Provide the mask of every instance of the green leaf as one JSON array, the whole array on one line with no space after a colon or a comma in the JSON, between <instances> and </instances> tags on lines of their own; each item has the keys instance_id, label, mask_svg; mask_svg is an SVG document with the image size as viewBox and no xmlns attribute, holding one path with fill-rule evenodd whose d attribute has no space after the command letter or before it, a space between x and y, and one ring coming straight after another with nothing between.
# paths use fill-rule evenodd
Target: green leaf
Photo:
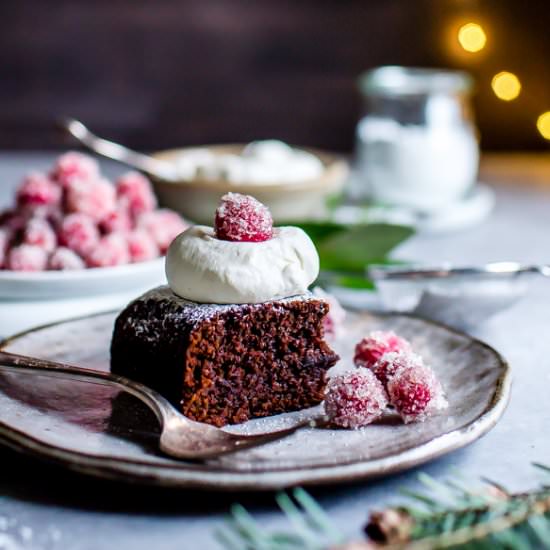
<instances>
[{"instance_id":1,"label":"green leaf","mask_svg":"<svg viewBox=\"0 0 550 550\"><path fill-rule=\"evenodd\" d=\"M351 226L344 230L329 229L327 235L317 244L321 263L321 269L330 270L353 271L360 273L364 273L366 266L373 263L380 263L392 249L414 233L412 228L402 226L383 224L361 225Z\"/></svg>"},{"instance_id":2,"label":"green leaf","mask_svg":"<svg viewBox=\"0 0 550 550\"><path fill-rule=\"evenodd\" d=\"M321 272L317 284L323 287L328 286L337 286L360 290L366 290L371 291L375 290L375 285L373 281L363 276L357 275L357 276L349 274L341 274L337 272Z\"/></svg>"},{"instance_id":3,"label":"green leaf","mask_svg":"<svg viewBox=\"0 0 550 550\"><path fill-rule=\"evenodd\" d=\"M351 226L349 225L326 221L304 221L300 222L293 222L286 225L294 225L299 227L305 231L316 245L317 246L325 239L338 233L348 231Z\"/></svg>"},{"instance_id":4,"label":"green leaf","mask_svg":"<svg viewBox=\"0 0 550 550\"><path fill-rule=\"evenodd\" d=\"M325 206L329 212L334 212L334 210L342 204L345 198L341 192L337 192L339 193L334 193L328 196L325 200Z\"/></svg>"}]
</instances>

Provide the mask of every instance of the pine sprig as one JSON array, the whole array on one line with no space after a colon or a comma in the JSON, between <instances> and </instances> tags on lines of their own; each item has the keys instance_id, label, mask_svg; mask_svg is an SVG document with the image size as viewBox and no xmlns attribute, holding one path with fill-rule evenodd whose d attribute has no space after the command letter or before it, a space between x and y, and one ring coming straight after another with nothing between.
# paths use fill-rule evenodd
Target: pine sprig
<instances>
[{"instance_id":1,"label":"pine sprig","mask_svg":"<svg viewBox=\"0 0 550 550\"><path fill-rule=\"evenodd\" d=\"M329 547L345 543L345 537L333 526L329 517L319 504L303 489L297 488L292 493L292 499L287 493L279 493L276 497L277 502L287 518L292 527L290 531L269 533L254 520L242 506L236 505L232 507L231 516L226 523L226 528L215 533L218 540L227 550L325 550Z\"/></svg>"},{"instance_id":2,"label":"pine sprig","mask_svg":"<svg viewBox=\"0 0 550 550\"><path fill-rule=\"evenodd\" d=\"M217 536L227 550L369 550L375 548L394 550L427 550L443 548L494 549L506 549L529 550L537 548L550 548L550 485L544 485L533 491L512 495L498 484L486 481L484 485L474 487L455 479L442 483L421 473L420 480L425 489L419 492L402 491L409 497L409 504L372 513L365 529L369 539L347 543L343 534L332 523L329 517L312 497L302 489L293 490L292 497L282 492L275 498L291 525L291 530L280 533L268 533L240 506L234 507L226 528ZM536 464L545 474L550 474L550 467Z\"/></svg>"},{"instance_id":3,"label":"pine sprig","mask_svg":"<svg viewBox=\"0 0 550 550\"><path fill-rule=\"evenodd\" d=\"M491 548L535 548L542 544L550 548L550 518L543 517L550 511L550 490L544 488L531 493L494 497L491 493L485 504L455 504L445 509L437 502L431 507L431 511L419 513L406 507L385 510L371 515L366 532L383 547L422 549L459 547L468 543L479 543L471 547L480 548L483 541L491 544ZM480 499L478 495L474 494L470 496L474 500Z\"/></svg>"}]
</instances>

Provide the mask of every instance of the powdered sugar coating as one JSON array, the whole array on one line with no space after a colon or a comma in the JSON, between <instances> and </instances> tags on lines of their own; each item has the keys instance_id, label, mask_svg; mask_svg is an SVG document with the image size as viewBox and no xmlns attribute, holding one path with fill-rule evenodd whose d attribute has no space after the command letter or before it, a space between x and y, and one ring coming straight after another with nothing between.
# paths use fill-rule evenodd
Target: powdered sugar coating
<instances>
[{"instance_id":1,"label":"powdered sugar coating","mask_svg":"<svg viewBox=\"0 0 550 550\"><path fill-rule=\"evenodd\" d=\"M22 244L14 247L8 252L6 263L7 268L14 271L28 271L26 272L42 271L46 268L48 255L44 249L35 245Z\"/></svg>"},{"instance_id":2,"label":"powdered sugar coating","mask_svg":"<svg viewBox=\"0 0 550 550\"><path fill-rule=\"evenodd\" d=\"M221 304L199 303L187 300L174 294L168 286L160 286L150 290L135 300L133 303L144 302L162 305L166 318L185 318L185 321L193 326L212 319L221 314L229 312L236 312L245 310L249 311L262 308L265 303L257 304ZM150 324L147 319L128 317L124 326L144 338L158 339L158 335L154 331L149 335ZM281 307L294 301L320 301L309 292L304 294L290 297L270 302L274 308Z\"/></svg>"},{"instance_id":3,"label":"powdered sugar coating","mask_svg":"<svg viewBox=\"0 0 550 550\"><path fill-rule=\"evenodd\" d=\"M392 331L374 331L365 337L356 345L354 359L355 365L361 367L372 368L382 355L389 352L406 351L410 351L411 347L409 342L403 338L397 335Z\"/></svg>"},{"instance_id":4,"label":"powdered sugar coating","mask_svg":"<svg viewBox=\"0 0 550 550\"><path fill-rule=\"evenodd\" d=\"M159 250L155 242L146 230L141 229L137 229L128 233L126 237L131 263L139 262L153 259L159 256Z\"/></svg>"},{"instance_id":5,"label":"powdered sugar coating","mask_svg":"<svg viewBox=\"0 0 550 550\"><path fill-rule=\"evenodd\" d=\"M65 199L68 212L76 212L86 214L95 221L99 222L110 214L116 210L116 198L114 186L108 181L104 179L98 179L89 181L85 180L76 179L68 182L67 186Z\"/></svg>"},{"instance_id":6,"label":"powdered sugar coating","mask_svg":"<svg viewBox=\"0 0 550 550\"><path fill-rule=\"evenodd\" d=\"M116 210L110 213L100 221L99 226L100 230L106 234L116 232L123 232L131 230L133 226L133 223L127 210L119 205Z\"/></svg>"},{"instance_id":7,"label":"powdered sugar coating","mask_svg":"<svg viewBox=\"0 0 550 550\"><path fill-rule=\"evenodd\" d=\"M58 206L61 200L62 192L61 188L47 176L39 172L30 172L25 178L19 187L16 194L17 204L20 208L34 210L32 209L47 207L54 207Z\"/></svg>"},{"instance_id":8,"label":"powdered sugar coating","mask_svg":"<svg viewBox=\"0 0 550 550\"><path fill-rule=\"evenodd\" d=\"M172 241L189 226L177 213L167 209L160 209L158 210L144 213L138 219L137 224L137 228L145 229L151 236L157 245L162 254L166 253L169 246Z\"/></svg>"},{"instance_id":9,"label":"powdered sugar coating","mask_svg":"<svg viewBox=\"0 0 550 550\"><path fill-rule=\"evenodd\" d=\"M85 257L88 267L109 267L127 264L130 260L130 256L126 239L123 234L116 233L112 233L101 238L98 242Z\"/></svg>"},{"instance_id":10,"label":"powdered sugar coating","mask_svg":"<svg viewBox=\"0 0 550 550\"><path fill-rule=\"evenodd\" d=\"M83 213L74 213L67 216L62 220L58 235L60 244L64 245L83 257L91 251L96 246L99 241L100 235L97 227L93 219Z\"/></svg>"},{"instance_id":11,"label":"powdered sugar coating","mask_svg":"<svg viewBox=\"0 0 550 550\"><path fill-rule=\"evenodd\" d=\"M87 155L73 151L69 151L59 157L56 161L51 173L52 179L60 184L64 187L74 180L87 181L96 180L99 176L99 166L96 160Z\"/></svg>"},{"instance_id":12,"label":"powdered sugar coating","mask_svg":"<svg viewBox=\"0 0 550 550\"><path fill-rule=\"evenodd\" d=\"M328 384L324 403L325 411L330 421L337 426L354 429L368 425L381 416L387 405L387 395L381 383L370 370L357 369L342 373L331 378Z\"/></svg>"},{"instance_id":13,"label":"powdered sugar coating","mask_svg":"<svg viewBox=\"0 0 550 550\"><path fill-rule=\"evenodd\" d=\"M395 352L389 352L382 355L370 369L385 387L390 378L398 371L405 369L412 369L423 366L423 361L422 357L408 350L402 350Z\"/></svg>"},{"instance_id":14,"label":"powdered sugar coating","mask_svg":"<svg viewBox=\"0 0 550 550\"><path fill-rule=\"evenodd\" d=\"M51 270L77 270L84 269L86 266L84 261L78 254L66 247L59 247L49 256L47 268Z\"/></svg>"},{"instance_id":15,"label":"powdered sugar coating","mask_svg":"<svg viewBox=\"0 0 550 550\"><path fill-rule=\"evenodd\" d=\"M438 412L447 408L448 404L441 385L432 369L424 365L417 365L412 368L402 368L398 370L388 379L387 390L390 402L395 408L405 423L421 422Z\"/></svg>"},{"instance_id":16,"label":"powdered sugar coating","mask_svg":"<svg viewBox=\"0 0 550 550\"><path fill-rule=\"evenodd\" d=\"M41 247L49 255L59 248L68 248L81 258L77 261L73 254L62 251L46 263L46 269L80 268L88 260L94 267L118 265L123 261L127 263L151 260L165 253L171 241L189 225L175 212L168 210L153 210L157 205L149 179L136 172L130 172L118 179L118 198L114 185L100 174L98 162L82 153L69 152L59 157L49 175L41 172L31 172L23 180L16 193L16 203L14 207L0 213L0 269L12 269L10 265L19 266L17 270L31 268L35 271L42 262L42 254L17 250L8 263L8 258L11 248L26 245ZM96 250L100 238L112 234L120 235L113 239L117 246L107 240L106 252ZM126 246L119 246L123 239ZM95 253L90 257L93 248Z\"/></svg>"},{"instance_id":17,"label":"powdered sugar coating","mask_svg":"<svg viewBox=\"0 0 550 550\"><path fill-rule=\"evenodd\" d=\"M143 213L153 211L157 206L157 201L152 189L151 183L147 177L140 173L135 171L130 171L119 177L115 183L118 202L120 206L125 208L134 218Z\"/></svg>"},{"instance_id":18,"label":"powdered sugar coating","mask_svg":"<svg viewBox=\"0 0 550 550\"><path fill-rule=\"evenodd\" d=\"M270 239L273 233L273 220L269 209L254 197L237 193L228 193L222 197L219 206L216 211L214 227L217 239L240 242L261 242Z\"/></svg>"},{"instance_id":19,"label":"powdered sugar coating","mask_svg":"<svg viewBox=\"0 0 550 550\"><path fill-rule=\"evenodd\" d=\"M57 237L55 232L49 223L44 219L35 217L29 220L23 232L23 243L26 244L39 246L49 253L55 249L57 245Z\"/></svg>"}]
</instances>

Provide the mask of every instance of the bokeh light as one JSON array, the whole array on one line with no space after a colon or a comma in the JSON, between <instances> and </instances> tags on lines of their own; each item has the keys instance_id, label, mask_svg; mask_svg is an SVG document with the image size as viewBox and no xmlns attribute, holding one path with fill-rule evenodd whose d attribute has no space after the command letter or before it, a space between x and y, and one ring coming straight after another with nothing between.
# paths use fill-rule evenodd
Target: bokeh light
<instances>
[{"instance_id":1,"label":"bokeh light","mask_svg":"<svg viewBox=\"0 0 550 550\"><path fill-rule=\"evenodd\" d=\"M519 96L521 89L521 84L517 76L511 72L503 71L495 75L492 80L491 86L496 96L500 99L506 101L510 101L515 99Z\"/></svg>"},{"instance_id":2,"label":"bokeh light","mask_svg":"<svg viewBox=\"0 0 550 550\"><path fill-rule=\"evenodd\" d=\"M540 133L545 139L550 140L550 111L547 111L539 116L537 120L537 128Z\"/></svg>"},{"instance_id":3,"label":"bokeh light","mask_svg":"<svg viewBox=\"0 0 550 550\"><path fill-rule=\"evenodd\" d=\"M485 32L479 24L471 22L460 27L458 34L458 40L463 49L473 53L478 52L484 48L487 40Z\"/></svg>"}]
</instances>

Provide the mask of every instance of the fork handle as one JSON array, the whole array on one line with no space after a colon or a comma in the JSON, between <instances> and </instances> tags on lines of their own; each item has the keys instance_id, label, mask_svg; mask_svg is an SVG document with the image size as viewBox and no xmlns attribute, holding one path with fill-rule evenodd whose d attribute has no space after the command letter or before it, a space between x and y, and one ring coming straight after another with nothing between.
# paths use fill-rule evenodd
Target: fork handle
<instances>
[{"instance_id":1,"label":"fork handle","mask_svg":"<svg viewBox=\"0 0 550 550\"><path fill-rule=\"evenodd\" d=\"M138 383L118 375L74 366L66 364L7 352L0 350L0 370L19 371L26 371L30 374L40 375L46 372L51 376L88 382L92 379L96 382L117 386L137 398L153 411L162 427L175 412L169 402L158 393Z\"/></svg>"}]
</instances>

